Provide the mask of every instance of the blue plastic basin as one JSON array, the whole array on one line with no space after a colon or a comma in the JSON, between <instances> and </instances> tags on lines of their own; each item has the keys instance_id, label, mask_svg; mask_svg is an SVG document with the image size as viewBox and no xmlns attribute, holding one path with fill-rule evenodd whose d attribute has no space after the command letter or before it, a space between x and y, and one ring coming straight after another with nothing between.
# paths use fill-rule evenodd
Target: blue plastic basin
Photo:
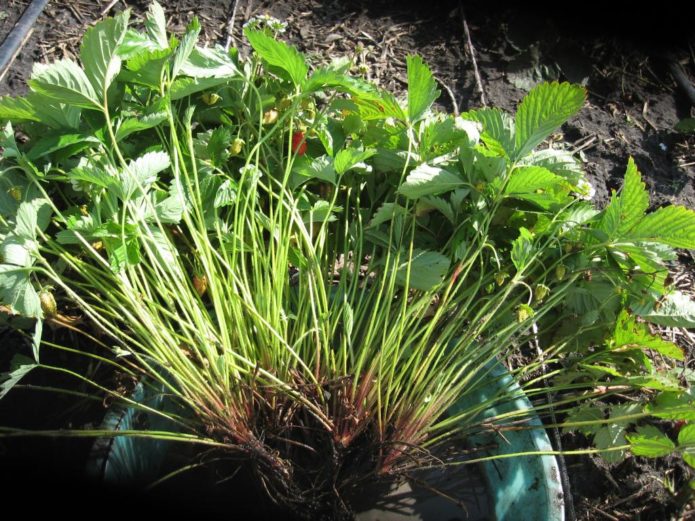
<instances>
[{"instance_id":1,"label":"blue plastic basin","mask_svg":"<svg viewBox=\"0 0 695 521\"><path fill-rule=\"evenodd\" d=\"M464 508L451 507L451 502L437 496L412 500L412 490L406 485L388 494L388 507L371 508L358 515L358 521L393 521L406 520L448 521L454 519L512 521L522 520L537 521L564 521L564 502L557 461L554 456L526 456L496 459L479 465L477 473L471 474L486 490L480 495L475 490L475 484L457 485L472 487ZM136 437L118 436L97 440L89 466L89 472L110 484L121 485L146 484L161 477L174 442ZM468 437L468 443L471 448L478 448L473 457L491 456L527 452L551 451L552 447L539 419L535 416L524 425L538 428L505 431L503 436L493 430ZM489 383L466 395L451 409L451 413L466 409L505 393L517 397L482 412L479 420L514 411L530 410L532 405L501 363L496 362L487 369ZM112 430L152 429L160 431L175 430L175 426L159 416L142 412L132 408L115 408L106 415L103 427ZM138 384L132 396L134 400L154 408L168 407L161 393L155 393Z\"/></svg>"}]
</instances>

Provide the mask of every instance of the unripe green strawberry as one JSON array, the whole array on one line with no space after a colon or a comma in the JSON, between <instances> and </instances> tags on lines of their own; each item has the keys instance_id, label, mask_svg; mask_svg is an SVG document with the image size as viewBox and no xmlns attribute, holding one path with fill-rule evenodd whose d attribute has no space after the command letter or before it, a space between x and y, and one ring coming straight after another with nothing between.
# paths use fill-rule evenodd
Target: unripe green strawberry
<instances>
[{"instance_id":1,"label":"unripe green strawberry","mask_svg":"<svg viewBox=\"0 0 695 521\"><path fill-rule=\"evenodd\" d=\"M495 274L495 282L496 282L498 286L502 286L507 278L509 277L509 274L505 272L500 271Z\"/></svg>"},{"instance_id":2,"label":"unripe green strawberry","mask_svg":"<svg viewBox=\"0 0 695 521\"><path fill-rule=\"evenodd\" d=\"M545 298L550 292L550 288L543 284L537 284L534 291L534 301L538 303L542 302Z\"/></svg>"},{"instance_id":3,"label":"unripe green strawberry","mask_svg":"<svg viewBox=\"0 0 695 521\"><path fill-rule=\"evenodd\" d=\"M555 276L558 281L562 281L565 277L567 269L565 265L564 264L560 264L556 266L555 271Z\"/></svg>"},{"instance_id":4,"label":"unripe green strawberry","mask_svg":"<svg viewBox=\"0 0 695 521\"><path fill-rule=\"evenodd\" d=\"M202 99L205 104L210 106L214 105L222 99L221 96L215 93L205 93L202 95Z\"/></svg>"},{"instance_id":5,"label":"unripe green strawberry","mask_svg":"<svg viewBox=\"0 0 695 521\"><path fill-rule=\"evenodd\" d=\"M286 110L287 109L292 105L292 101L291 99L287 97L282 97L277 104L277 108L282 111Z\"/></svg>"},{"instance_id":6,"label":"unripe green strawberry","mask_svg":"<svg viewBox=\"0 0 695 521\"><path fill-rule=\"evenodd\" d=\"M240 154L245 144L244 140L240 138L235 138L232 142L229 147L229 154L232 156L236 156Z\"/></svg>"},{"instance_id":7,"label":"unripe green strawberry","mask_svg":"<svg viewBox=\"0 0 695 521\"><path fill-rule=\"evenodd\" d=\"M517 322L522 323L534 315L534 311L529 305L525 304L521 304L516 308Z\"/></svg>"},{"instance_id":8,"label":"unripe green strawberry","mask_svg":"<svg viewBox=\"0 0 695 521\"><path fill-rule=\"evenodd\" d=\"M17 186L12 186L8 191L9 195L18 202L20 202L22 198L22 192L21 187Z\"/></svg>"},{"instance_id":9,"label":"unripe green strawberry","mask_svg":"<svg viewBox=\"0 0 695 521\"><path fill-rule=\"evenodd\" d=\"M47 289L43 289L39 294L40 305L43 312L45 316L50 317L57 315L57 305L54 297L52 293Z\"/></svg>"}]
</instances>

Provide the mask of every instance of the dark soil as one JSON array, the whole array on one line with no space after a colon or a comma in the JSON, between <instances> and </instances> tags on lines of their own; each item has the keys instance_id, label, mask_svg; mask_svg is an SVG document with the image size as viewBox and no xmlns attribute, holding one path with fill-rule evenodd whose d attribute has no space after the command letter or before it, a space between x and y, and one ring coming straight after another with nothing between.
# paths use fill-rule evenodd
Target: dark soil
<instances>
[{"instance_id":1,"label":"dark soil","mask_svg":"<svg viewBox=\"0 0 695 521\"><path fill-rule=\"evenodd\" d=\"M162 1L174 31L181 32L193 14L201 18L205 42L225 44L234 4L233 43L242 44L241 27L251 16L268 13L289 23L286 38L308 53L315 64L338 56L356 56L367 77L396 92L405 90L405 56L414 53L422 55L432 68L441 86L440 107L453 112L482 106L481 87L487 104L512 111L532 83L546 78L585 83L589 92L586 107L554 137L579 153L602 205L620 184L629 156L633 156L651 193L654 207L673 202L695 208L695 135L686 136L672 130L680 119L694 115L695 109L669 72L669 61L677 61L691 80L695 79L695 33L691 14L676 6L656 5L633 7L615 15L607 13L603 5L586 3L536 7L466 2L465 16L458 2L430 0L417 2L302 0ZM568 459L576 519L695 519L695 502L684 495L693 472L673 461L629 458L616 466L607 465L597 458ZM0 94L23 94L34 62L75 56L81 35L90 24L102 17L110 1L54 1L46 8L27 43L0 85ZM0 0L0 39L5 35L29 1L21 0ZM664 332L687 349L689 366L695 369L695 343L690 332L670 329ZM682 252L677 272L684 290L692 288L693 252ZM136 19L141 19L148 6L148 0L127 1ZM474 75L472 49L480 72L480 85ZM125 8L123 0L110 7L112 12ZM470 30L471 46L465 38L464 20Z\"/></svg>"}]
</instances>

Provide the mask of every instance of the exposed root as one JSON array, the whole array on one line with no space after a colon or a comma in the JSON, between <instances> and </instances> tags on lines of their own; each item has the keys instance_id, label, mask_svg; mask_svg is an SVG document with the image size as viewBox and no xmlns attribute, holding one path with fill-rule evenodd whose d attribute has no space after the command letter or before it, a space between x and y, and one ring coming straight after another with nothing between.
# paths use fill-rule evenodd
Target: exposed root
<instances>
[{"instance_id":1,"label":"exposed root","mask_svg":"<svg viewBox=\"0 0 695 521\"><path fill-rule=\"evenodd\" d=\"M287 509L298 519L353 519L355 502L368 488L365 483L405 479L408 472L436 459L432 454L421 449L416 441L398 438L407 438L408 424L400 433L393 429L384 435L379 433L375 421L367 417L351 399L353 380L347 377L324 382L319 388L296 377L295 389L316 405L323 407L335 428L331 430L305 405L277 391L260 386L247 390L252 409L229 411L225 418L207 419L207 434L235 445L257 482L259 487L275 504Z\"/></svg>"}]
</instances>

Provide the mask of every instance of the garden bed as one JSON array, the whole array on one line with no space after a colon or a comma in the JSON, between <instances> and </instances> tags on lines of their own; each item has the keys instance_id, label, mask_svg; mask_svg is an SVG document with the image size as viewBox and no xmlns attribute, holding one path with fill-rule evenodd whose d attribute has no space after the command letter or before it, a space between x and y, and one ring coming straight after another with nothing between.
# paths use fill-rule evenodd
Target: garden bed
<instances>
[{"instance_id":1,"label":"garden bed","mask_svg":"<svg viewBox=\"0 0 695 521\"><path fill-rule=\"evenodd\" d=\"M611 189L618 188L628 155L635 158L655 206L671 202L695 208L695 139L672 130L677 122L692 113L687 99L669 75L665 50L674 51L692 77L695 59L684 41L655 53L636 45L632 39L610 37L605 31L594 34L562 21L511 9L487 10L473 4L463 15L455 2L395 7L386 2L319 2L309 0L258 2L238 0L231 34L237 43L242 42L241 27L249 17L266 12L289 23L286 38L319 61L328 57L356 54L366 76L397 93L405 88L405 56L417 52L430 64L443 92L439 103L450 111L479 107L482 101L479 84L489 105L512 110L533 80L560 78L588 84L589 101L577 117L563 127L561 138L581 153L599 201L606 203ZM679 493L688 471L672 461L630 458L615 466L606 465L600 458L567 459L577 519L658 519L689 514ZM33 62L72 57L87 25L100 18L111 2L51 2L38 22L32 36L0 86L0 94L22 94ZM191 15L199 15L204 31L203 42L226 44L231 10L225 3L184 1L162 2L172 20L174 32L182 32ZM682 252L677 277L682 289L692 288L693 258L691 252ZM663 331L687 350L686 364L693 364L695 344L687 330ZM9 0L6 18L0 20L0 31L7 32L26 2ZM148 2L128 3L138 18L146 11ZM471 59L471 47L475 53L481 83L476 80ZM662 485L667 480L674 482L674 493ZM464 21L468 27L472 43L466 41ZM74 417L70 421L84 421L84 411ZM124 8L121 2L111 6L112 12ZM571 446L573 439L566 435L564 442ZM672 30L678 38L678 26Z\"/></svg>"}]
</instances>

